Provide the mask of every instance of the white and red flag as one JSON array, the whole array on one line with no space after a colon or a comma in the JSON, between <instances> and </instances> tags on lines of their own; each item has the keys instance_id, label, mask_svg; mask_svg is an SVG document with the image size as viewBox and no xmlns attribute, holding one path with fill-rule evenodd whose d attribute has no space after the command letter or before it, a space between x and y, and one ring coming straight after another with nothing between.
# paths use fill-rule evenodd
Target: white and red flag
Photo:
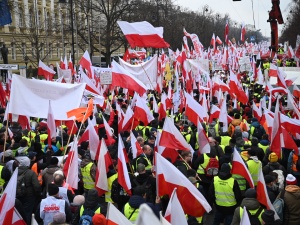
<instances>
[{"instance_id":1,"label":"white and red flag","mask_svg":"<svg viewBox=\"0 0 300 225\"><path fill-rule=\"evenodd\" d=\"M138 157L139 155L143 154L143 152L142 148L139 143L138 143L136 138L132 131L130 131L130 135L131 147L132 151L133 159Z\"/></svg>"},{"instance_id":2,"label":"white and red flag","mask_svg":"<svg viewBox=\"0 0 300 225\"><path fill-rule=\"evenodd\" d=\"M200 121L198 121L197 126L198 138L197 136L198 140L197 138L199 148L199 152L203 153L202 154L206 153L210 153L210 148L209 141L204 129L201 124Z\"/></svg>"},{"instance_id":3,"label":"white and red flag","mask_svg":"<svg viewBox=\"0 0 300 225\"><path fill-rule=\"evenodd\" d=\"M124 215L124 214L119 211L113 204L109 202L108 205L107 216L106 214L107 221L107 225L132 225L132 224Z\"/></svg>"},{"instance_id":4,"label":"white and red flag","mask_svg":"<svg viewBox=\"0 0 300 225\"><path fill-rule=\"evenodd\" d=\"M195 124L193 125L197 125L198 119L201 121L203 121L207 119L208 117L207 111L205 111L205 108L198 103L190 94L186 93L185 92L186 102L186 109L185 113L189 120Z\"/></svg>"},{"instance_id":5,"label":"white and red flag","mask_svg":"<svg viewBox=\"0 0 300 225\"><path fill-rule=\"evenodd\" d=\"M243 213L240 221L240 225L251 225L248 213L247 212L245 205L243 208Z\"/></svg>"},{"instance_id":6,"label":"white and red flag","mask_svg":"<svg viewBox=\"0 0 300 225\"><path fill-rule=\"evenodd\" d=\"M139 96L137 96L137 99L134 111L134 115L135 119L136 119L143 122L146 127L152 120L154 120L153 114L151 112L148 106L147 107L147 102L142 98Z\"/></svg>"},{"instance_id":7,"label":"white and red flag","mask_svg":"<svg viewBox=\"0 0 300 225\"><path fill-rule=\"evenodd\" d=\"M89 147L90 151L91 158L94 160L97 160L96 156L98 147L99 147L100 142L98 133L97 132L94 125L91 121L92 120L88 119L88 125L86 129L86 132L88 132ZM82 139L83 135L82 135L80 140Z\"/></svg>"},{"instance_id":8,"label":"white and red flag","mask_svg":"<svg viewBox=\"0 0 300 225\"><path fill-rule=\"evenodd\" d=\"M118 165L117 163L118 181L121 186L122 186L127 193L127 194L131 195L131 184L127 167L126 162L126 158L124 154L124 145L121 137L119 133L118 138Z\"/></svg>"},{"instance_id":9,"label":"white and red flag","mask_svg":"<svg viewBox=\"0 0 300 225\"><path fill-rule=\"evenodd\" d=\"M268 75L270 77L278 77L278 70L277 66L271 63L270 62L270 67Z\"/></svg>"},{"instance_id":10,"label":"white and red flag","mask_svg":"<svg viewBox=\"0 0 300 225\"><path fill-rule=\"evenodd\" d=\"M98 195L100 196L102 195L109 190L108 185L107 174L108 170L108 166L106 162L106 155L109 154L107 147L105 143L104 139L102 139L101 142L99 155L98 160L96 175L95 180L95 186L98 191Z\"/></svg>"},{"instance_id":11,"label":"white and red flag","mask_svg":"<svg viewBox=\"0 0 300 225\"><path fill-rule=\"evenodd\" d=\"M173 225L188 225L185 214L181 205L178 199L177 194L176 192L177 188L174 188L174 189L171 196L165 213L164 218L168 221Z\"/></svg>"},{"instance_id":12,"label":"white and red flag","mask_svg":"<svg viewBox=\"0 0 300 225\"><path fill-rule=\"evenodd\" d=\"M79 62L79 65L83 66L81 67L88 71L88 77L90 78L94 78L93 70L92 69L92 63L90 57L90 56L87 50L86 50Z\"/></svg>"},{"instance_id":13,"label":"white and red flag","mask_svg":"<svg viewBox=\"0 0 300 225\"><path fill-rule=\"evenodd\" d=\"M246 30L245 25L246 24L242 23L241 32L241 37L240 39L243 43L245 40Z\"/></svg>"},{"instance_id":14,"label":"white and red flag","mask_svg":"<svg viewBox=\"0 0 300 225\"><path fill-rule=\"evenodd\" d=\"M7 185L0 199L0 223L4 225L4 224L21 225L26 225L26 223L19 214L15 208L16 194L17 181L18 173L18 168L16 168Z\"/></svg>"},{"instance_id":15,"label":"white and red flag","mask_svg":"<svg viewBox=\"0 0 300 225\"><path fill-rule=\"evenodd\" d=\"M223 43L221 39L217 36L216 38L216 42L217 44L222 45L222 43Z\"/></svg>"},{"instance_id":16,"label":"white and red flag","mask_svg":"<svg viewBox=\"0 0 300 225\"><path fill-rule=\"evenodd\" d=\"M139 80L132 75L126 70L117 63L118 62L113 61L111 65L112 65L112 85L121 87L137 92L141 97L147 91L147 87Z\"/></svg>"},{"instance_id":17,"label":"white and red flag","mask_svg":"<svg viewBox=\"0 0 300 225\"><path fill-rule=\"evenodd\" d=\"M224 36L225 42L228 46L228 39L229 41L228 37L229 33L229 28L228 19L226 22Z\"/></svg>"},{"instance_id":18,"label":"white and red flag","mask_svg":"<svg viewBox=\"0 0 300 225\"><path fill-rule=\"evenodd\" d=\"M288 49L288 57L290 58L294 58L295 56L294 50L293 50L291 46L289 46Z\"/></svg>"},{"instance_id":19,"label":"white and red flag","mask_svg":"<svg viewBox=\"0 0 300 225\"><path fill-rule=\"evenodd\" d=\"M279 98L277 98L277 101L275 109L274 118L272 128L272 132L270 136L271 139L270 148L278 157L279 158L281 158L281 146L283 146L283 138L281 134L282 134L281 123L279 108Z\"/></svg>"},{"instance_id":20,"label":"white and red flag","mask_svg":"<svg viewBox=\"0 0 300 225\"><path fill-rule=\"evenodd\" d=\"M250 187L253 188L254 188L254 183L250 173L242 158L239 153L236 149L234 149L232 163L232 168L231 173L233 174L237 174L245 178L248 182Z\"/></svg>"},{"instance_id":21,"label":"white and red flag","mask_svg":"<svg viewBox=\"0 0 300 225\"><path fill-rule=\"evenodd\" d=\"M212 47L213 45L213 52L217 51L216 50L216 40L215 35L213 32L212 38L210 44Z\"/></svg>"},{"instance_id":22,"label":"white and red flag","mask_svg":"<svg viewBox=\"0 0 300 225\"><path fill-rule=\"evenodd\" d=\"M144 203L140 206L139 211L139 213L136 221L135 224L140 225L152 225L156 224L159 225L160 223L160 222L157 217L154 213L152 209L145 203Z\"/></svg>"},{"instance_id":23,"label":"white and red flag","mask_svg":"<svg viewBox=\"0 0 300 225\"><path fill-rule=\"evenodd\" d=\"M180 150L185 150L189 151L189 145L183 136L177 128L176 128L172 119L166 116L162 132L161 137L159 144L160 145L168 148Z\"/></svg>"},{"instance_id":24,"label":"white and red flag","mask_svg":"<svg viewBox=\"0 0 300 225\"><path fill-rule=\"evenodd\" d=\"M125 36L129 44L132 48L139 47L144 47L163 48L167 48L170 46L163 38L163 28L161 27L153 27L150 23L146 21L130 23L125 21L117 21L117 22Z\"/></svg>"},{"instance_id":25,"label":"white and red flag","mask_svg":"<svg viewBox=\"0 0 300 225\"><path fill-rule=\"evenodd\" d=\"M211 212L211 207L205 198L193 184L171 163L163 157L158 153L156 151L155 155L156 159L157 191L159 196L162 196L166 194L170 196L175 188L177 188L177 195L180 203L185 213L192 216L198 217L202 216L206 212Z\"/></svg>"},{"instance_id":26,"label":"white and red flag","mask_svg":"<svg viewBox=\"0 0 300 225\"><path fill-rule=\"evenodd\" d=\"M78 189L78 152L77 147L78 149L77 142L78 144L76 136L73 141L73 143L70 152L68 153L68 157L64 165L64 166L63 170L66 177L66 184L67 182L70 186L71 187L75 189Z\"/></svg>"},{"instance_id":27,"label":"white and red flag","mask_svg":"<svg viewBox=\"0 0 300 225\"><path fill-rule=\"evenodd\" d=\"M54 75L55 73L56 75L56 72L45 64L40 60L39 59L38 71L38 75L40 75L45 76L43 77L47 80L52 80Z\"/></svg>"},{"instance_id":28,"label":"white and red flag","mask_svg":"<svg viewBox=\"0 0 300 225\"><path fill-rule=\"evenodd\" d=\"M52 138L56 138L56 128L55 121L51 105L51 101L49 99L49 104L47 120L47 124L48 138L48 144L49 148L52 144L51 145L51 140Z\"/></svg>"}]
</instances>

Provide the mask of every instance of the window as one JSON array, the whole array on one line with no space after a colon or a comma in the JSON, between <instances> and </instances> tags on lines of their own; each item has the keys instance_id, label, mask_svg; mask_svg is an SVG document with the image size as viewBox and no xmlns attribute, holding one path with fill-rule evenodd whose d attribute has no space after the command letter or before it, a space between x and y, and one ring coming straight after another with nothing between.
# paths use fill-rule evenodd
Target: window
<instances>
[{"instance_id":1,"label":"window","mask_svg":"<svg viewBox=\"0 0 300 225\"><path fill-rule=\"evenodd\" d=\"M24 27L24 12L22 8L20 8L19 11L19 26L20 28Z\"/></svg>"},{"instance_id":2,"label":"window","mask_svg":"<svg viewBox=\"0 0 300 225\"><path fill-rule=\"evenodd\" d=\"M56 57L59 57L59 48L60 50L59 45L57 42L56 49Z\"/></svg>"},{"instance_id":3,"label":"window","mask_svg":"<svg viewBox=\"0 0 300 225\"><path fill-rule=\"evenodd\" d=\"M26 44L24 43L22 43L22 55L25 56L26 54Z\"/></svg>"},{"instance_id":4,"label":"window","mask_svg":"<svg viewBox=\"0 0 300 225\"><path fill-rule=\"evenodd\" d=\"M33 42L31 47L32 47L31 51L32 49L32 56L34 56L35 58L36 52L35 44Z\"/></svg>"},{"instance_id":5,"label":"window","mask_svg":"<svg viewBox=\"0 0 300 225\"><path fill-rule=\"evenodd\" d=\"M34 16L33 11L31 8L29 11L29 16L30 14L29 18L29 22L28 20L29 24L28 23L29 27L29 28L33 28L34 24Z\"/></svg>"},{"instance_id":6,"label":"window","mask_svg":"<svg viewBox=\"0 0 300 225\"><path fill-rule=\"evenodd\" d=\"M38 11L38 21L37 19L38 28L41 28L41 24L42 18L41 19L42 14L41 16L41 11Z\"/></svg>"},{"instance_id":7,"label":"window","mask_svg":"<svg viewBox=\"0 0 300 225\"><path fill-rule=\"evenodd\" d=\"M15 43L13 43L15 42L11 43L11 56L13 60L16 60L16 52Z\"/></svg>"}]
</instances>

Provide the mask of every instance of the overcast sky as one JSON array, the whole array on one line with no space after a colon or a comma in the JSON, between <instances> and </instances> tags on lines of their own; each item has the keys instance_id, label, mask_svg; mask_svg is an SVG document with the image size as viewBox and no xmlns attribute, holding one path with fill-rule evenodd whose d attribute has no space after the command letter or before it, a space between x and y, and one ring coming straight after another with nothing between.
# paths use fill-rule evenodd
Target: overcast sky
<instances>
[{"instance_id":1,"label":"overcast sky","mask_svg":"<svg viewBox=\"0 0 300 225\"><path fill-rule=\"evenodd\" d=\"M225 15L227 12L230 16L230 18L241 23L249 24L253 25L252 2L253 1L254 14L255 24L256 29L261 29L262 34L266 36L270 36L270 23L267 22L268 16L268 11L270 11L272 6L272 0L244 0L240 1L226 0L175 0L175 4L179 5L194 11L202 9L202 7L206 5L214 11L215 13L219 13ZM284 21L285 21L290 10L288 6L293 0L283 0L279 2L282 14ZM283 25L279 25L279 31L282 29Z\"/></svg>"}]
</instances>

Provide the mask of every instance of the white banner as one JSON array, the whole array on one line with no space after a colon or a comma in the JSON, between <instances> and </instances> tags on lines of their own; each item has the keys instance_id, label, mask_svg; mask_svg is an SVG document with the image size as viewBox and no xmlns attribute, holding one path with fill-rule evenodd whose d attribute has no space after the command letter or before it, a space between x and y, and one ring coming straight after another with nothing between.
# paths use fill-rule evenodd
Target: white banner
<instances>
[{"instance_id":1,"label":"white banner","mask_svg":"<svg viewBox=\"0 0 300 225\"><path fill-rule=\"evenodd\" d=\"M32 79L32 80L24 78L13 73L12 81L9 112L14 114L23 115L41 118L47 118L49 103L50 99L54 115L54 119L59 120L69 120L67 117L66 112L75 108L79 107L83 93L86 84L72 84L52 82L43 80Z\"/></svg>"},{"instance_id":2,"label":"white banner","mask_svg":"<svg viewBox=\"0 0 300 225\"><path fill-rule=\"evenodd\" d=\"M132 65L126 62L120 58L119 63L119 64L134 76L147 86L148 89L155 89L156 85L157 71L157 57L156 55L148 61L137 65Z\"/></svg>"}]
</instances>

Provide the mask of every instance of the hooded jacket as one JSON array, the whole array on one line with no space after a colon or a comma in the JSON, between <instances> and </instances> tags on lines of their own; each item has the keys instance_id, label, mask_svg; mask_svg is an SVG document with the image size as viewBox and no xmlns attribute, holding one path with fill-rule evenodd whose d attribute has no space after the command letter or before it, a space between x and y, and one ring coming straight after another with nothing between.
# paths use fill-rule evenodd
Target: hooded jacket
<instances>
[{"instance_id":1,"label":"hooded jacket","mask_svg":"<svg viewBox=\"0 0 300 225\"><path fill-rule=\"evenodd\" d=\"M243 207L245 206L247 210L255 210L259 208L260 206L260 204L256 198L244 198L241 203L241 206L236 208L234 212L233 219L231 225L239 225L240 223L241 218L240 217L240 207L244 208Z\"/></svg>"},{"instance_id":2,"label":"hooded jacket","mask_svg":"<svg viewBox=\"0 0 300 225\"><path fill-rule=\"evenodd\" d=\"M26 166L19 166L18 173L18 177L26 171L25 176L25 188L26 186L25 196L26 198L36 196L40 196L41 191L41 187L38 181L37 175L30 169ZM21 199L20 199L21 201L23 200Z\"/></svg>"},{"instance_id":3,"label":"hooded jacket","mask_svg":"<svg viewBox=\"0 0 300 225\"><path fill-rule=\"evenodd\" d=\"M295 185L289 185L285 187L284 202L284 224L287 225L298 225L300 220L300 206L299 208L300 202L300 187L299 187Z\"/></svg>"}]
</instances>

